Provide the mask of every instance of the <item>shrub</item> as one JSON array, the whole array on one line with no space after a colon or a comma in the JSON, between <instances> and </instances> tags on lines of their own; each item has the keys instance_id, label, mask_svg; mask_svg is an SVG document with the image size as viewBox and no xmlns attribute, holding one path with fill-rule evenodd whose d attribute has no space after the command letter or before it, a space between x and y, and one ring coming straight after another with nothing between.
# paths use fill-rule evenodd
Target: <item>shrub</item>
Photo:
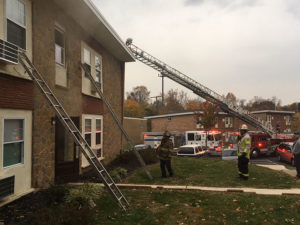
<instances>
[{"instance_id":1,"label":"shrub","mask_svg":"<svg viewBox=\"0 0 300 225\"><path fill-rule=\"evenodd\" d=\"M89 184L85 184L76 188L71 189L69 195L66 196L66 203L73 206L77 207L79 209L83 207L92 208L95 206L94 200L97 198L100 192L100 187L95 187L97 186Z\"/></svg>"},{"instance_id":2,"label":"shrub","mask_svg":"<svg viewBox=\"0 0 300 225\"><path fill-rule=\"evenodd\" d=\"M68 188L64 185L52 185L47 189L46 194L46 198L48 202L48 204L57 203L59 203L64 202L66 197L69 193L69 192Z\"/></svg>"},{"instance_id":3,"label":"shrub","mask_svg":"<svg viewBox=\"0 0 300 225\"><path fill-rule=\"evenodd\" d=\"M121 181L121 179L126 177L127 175L127 170L123 168L119 167L117 167L117 168L110 172L110 175L115 182L117 182Z\"/></svg>"}]
</instances>

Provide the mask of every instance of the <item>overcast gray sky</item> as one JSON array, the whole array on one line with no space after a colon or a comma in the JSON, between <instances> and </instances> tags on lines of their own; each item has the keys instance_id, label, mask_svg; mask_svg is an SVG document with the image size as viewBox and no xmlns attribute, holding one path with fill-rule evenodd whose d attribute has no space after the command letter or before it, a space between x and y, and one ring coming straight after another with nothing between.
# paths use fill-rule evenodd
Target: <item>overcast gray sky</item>
<instances>
[{"instance_id":1,"label":"overcast gray sky","mask_svg":"<svg viewBox=\"0 0 300 225\"><path fill-rule=\"evenodd\" d=\"M168 0L93 0L96 5L110 24L124 41L129 37L133 38L133 43L152 55L211 89L222 95L232 91L240 99L252 99L255 95L270 99L273 95L282 100L283 105L295 102L300 102L300 0L294 0ZM130 91L134 86L145 85L151 92L151 96L159 95L161 91L161 79L155 70L139 62L126 63L125 91ZM191 92L169 80L165 81L165 89L176 88L184 90L192 97L196 97Z\"/></svg>"}]
</instances>

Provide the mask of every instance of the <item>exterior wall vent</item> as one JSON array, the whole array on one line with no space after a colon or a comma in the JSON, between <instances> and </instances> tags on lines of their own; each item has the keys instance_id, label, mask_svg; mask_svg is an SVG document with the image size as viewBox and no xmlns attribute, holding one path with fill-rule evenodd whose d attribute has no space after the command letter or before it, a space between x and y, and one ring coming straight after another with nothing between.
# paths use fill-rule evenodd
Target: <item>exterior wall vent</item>
<instances>
[{"instance_id":1,"label":"exterior wall vent","mask_svg":"<svg viewBox=\"0 0 300 225\"><path fill-rule=\"evenodd\" d=\"M0 61L5 61L3 62L14 64L18 64L18 48L17 46L13 44L0 39Z\"/></svg>"},{"instance_id":2,"label":"exterior wall vent","mask_svg":"<svg viewBox=\"0 0 300 225\"><path fill-rule=\"evenodd\" d=\"M5 178L0 180L0 199L8 196L14 194L14 185L15 177L13 176L11 177Z\"/></svg>"}]
</instances>

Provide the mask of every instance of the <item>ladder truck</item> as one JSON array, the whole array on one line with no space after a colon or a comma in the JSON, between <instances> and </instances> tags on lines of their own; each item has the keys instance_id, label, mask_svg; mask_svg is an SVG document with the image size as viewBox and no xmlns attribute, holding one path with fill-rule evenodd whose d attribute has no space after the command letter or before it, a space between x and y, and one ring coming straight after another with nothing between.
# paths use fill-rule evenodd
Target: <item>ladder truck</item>
<instances>
[{"instance_id":1,"label":"ladder truck","mask_svg":"<svg viewBox=\"0 0 300 225\"><path fill-rule=\"evenodd\" d=\"M253 115L248 111L242 108L235 103L227 99L201 84L186 75L175 69L141 49L132 43L132 39L128 38L126 41L126 45L132 53L136 59L147 65L160 72L162 76L168 77L168 78L192 91L197 95L214 104L220 107L220 109L229 114L238 118L248 124L256 128L265 132L271 137L275 134L271 125L265 121Z\"/></svg>"}]
</instances>

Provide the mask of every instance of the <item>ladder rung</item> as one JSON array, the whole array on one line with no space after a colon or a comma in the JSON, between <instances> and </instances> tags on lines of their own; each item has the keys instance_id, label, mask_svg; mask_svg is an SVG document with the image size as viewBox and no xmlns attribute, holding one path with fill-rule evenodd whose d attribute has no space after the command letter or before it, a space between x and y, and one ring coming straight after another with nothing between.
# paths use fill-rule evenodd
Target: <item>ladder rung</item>
<instances>
[{"instance_id":1,"label":"ladder rung","mask_svg":"<svg viewBox=\"0 0 300 225\"><path fill-rule=\"evenodd\" d=\"M50 92L45 92L45 94L52 95L54 95Z\"/></svg>"},{"instance_id":2,"label":"ladder rung","mask_svg":"<svg viewBox=\"0 0 300 225\"><path fill-rule=\"evenodd\" d=\"M111 186L110 187L114 185L114 183L111 183L107 185Z\"/></svg>"},{"instance_id":3,"label":"ladder rung","mask_svg":"<svg viewBox=\"0 0 300 225\"><path fill-rule=\"evenodd\" d=\"M63 120L71 120L67 117L64 117Z\"/></svg>"},{"instance_id":4,"label":"ladder rung","mask_svg":"<svg viewBox=\"0 0 300 225\"><path fill-rule=\"evenodd\" d=\"M125 196L122 196L118 198L118 202L119 201Z\"/></svg>"},{"instance_id":5,"label":"ladder rung","mask_svg":"<svg viewBox=\"0 0 300 225\"><path fill-rule=\"evenodd\" d=\"M74 133L78 133L78 131L77 130L73 130L70 132Z\"/></svg>"},{"instance_id":6,"label":"ladder rung","mask_svg":"<svg viewBox=\"0 0 300 225\"><path fill-rule=\"evenodd\" d=\"M62 107L59 105L54 105L54 107Z\"/></svg>"},{"instance_id":7,"label":"ladder rung","mask_svg":"<svg viewBox=\"0 0 300 225\"><path fill-rule=\"evenodd\" d=\"M43 80L37 79L35 80L42 83L45 83Z\"/></svg>"}]
</instances>

